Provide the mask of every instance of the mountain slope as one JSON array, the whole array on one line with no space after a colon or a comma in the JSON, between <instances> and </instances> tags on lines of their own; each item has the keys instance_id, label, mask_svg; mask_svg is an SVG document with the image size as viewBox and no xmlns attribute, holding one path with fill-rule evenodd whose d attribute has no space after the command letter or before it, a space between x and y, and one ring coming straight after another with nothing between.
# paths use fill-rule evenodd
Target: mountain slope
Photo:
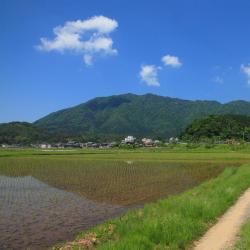
<instances>
[{"instance_id":1,"label":"mountain slope","mask_svg":"<svg viewBox=\"0 0 250 250\"><path fill-rule=\"evenodd\" d=\"M250 103L243 101L236 101L224 104L214 101L191 101L159 96L151 94L141 95L125 94L115 96L95 98L87 102L74 107L58 111L50 114L34 123L35 125L48 131L67 134L87 134L91 133L98 134L104 134L121 135L132 134L136 136L151 136L164 138L177 135L188 125L195 119L205 117L211 114L223 114L230 113L235 114L250 115Z\"/></svg>"},{"instance_id":2,"label":"mountain slope","mask_svg":"<svg viewBox=\"0 0 250 250\"><path fill-rule=\"evenodd\" d=\"M39 128L30 123L26 122L11 122L9 123L4 123L0 124L0 143L15 144L19 144L19 143L23 144L27 144L35 142L40 142L44 140L48 139L49 135Z\"/></svg>"}]
</instances>

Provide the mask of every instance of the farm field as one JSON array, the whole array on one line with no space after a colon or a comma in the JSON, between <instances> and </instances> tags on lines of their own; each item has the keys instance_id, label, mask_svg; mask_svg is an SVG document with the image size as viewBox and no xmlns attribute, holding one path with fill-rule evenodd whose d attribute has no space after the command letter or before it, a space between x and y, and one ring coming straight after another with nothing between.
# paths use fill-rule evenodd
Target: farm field
<instances>
[{"instance_id":1,"label":"farm field","mask_svg":"<svg viewBox=\"0 0 250 250\"><path fill-rule=\"evenodd\" d=\"M180 193L220 174L227 167L237 167L244 163L250 162L250 156L248 148L235 149L218 147L211 149L199 148L189 150L181 148L172 149L120 150L80 150L58 151L24 150L0 150L0 241L5 249L19 249L26 248L45 249L55 244L70 240L81 231L83 231L103 222L108 219L119 216L128 210L140 207L147 203L153 202L171 195Z\"/></svg>"},{"instance_id":2,"label":"farm field","mask_svg":"<svg viewBox=\"0 0 250 250\"><path fill-rule=\"evenodd\" d=\"M69 242L61 247L56 247L52 248L61 250L72 249L77 249L81 250L86 249L119 250L132 249L130 250L145 249L169 249L173 250L182 249L195 249L196 243L200 238L211 226L217 222L219 217L224 214L227 209L230 208L250 185L250 164L245 164L237 168L227 168L218 176L203 183L179 195L169 197L153 203L144 205L144 208L129 212L117 219L113 219L86 232L81 233L73 242ZM249 249L248 244L246 240L249 234L249 227L247 223L241 234L241 249ZM208 243L204 249L210 249L211 245Z\"/></svg>"}]
</instances>

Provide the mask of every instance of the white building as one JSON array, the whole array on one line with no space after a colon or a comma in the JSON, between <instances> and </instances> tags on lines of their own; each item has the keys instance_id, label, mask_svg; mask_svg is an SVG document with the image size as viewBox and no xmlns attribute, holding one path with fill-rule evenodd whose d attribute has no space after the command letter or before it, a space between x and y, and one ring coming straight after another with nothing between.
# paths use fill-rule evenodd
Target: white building
<instances>
[{"instance_id":1,"label":"white building","mask_svg":"<svg viewBox=\"0 0 250 250\"><path fill-rule=\"evenodd\" d=\"M49 144L41 144L38 146L42 149L50 149L51 147L51 145Z\"/></svg>"},{"instance_id":2,"label":"white building","mask_svg":"<svg viewBox=\"0 0 250 250\"><path fill-rule=\"evenodd\" d=\"M128 144L133 144L135 142L136 138L132 136L127 136L124 140L125 143Z\"/></svg>"},{"instance_id":3,"label":"white building","mask_svg":"<svg viewBox=\"0 0 250 250\"><path fill-rule=\"evenodd\" d=\"M172 137L169 139L169 143L178 143L179 139L176 137L177 138L173 137Z\"/></svg>"}]
</instances>

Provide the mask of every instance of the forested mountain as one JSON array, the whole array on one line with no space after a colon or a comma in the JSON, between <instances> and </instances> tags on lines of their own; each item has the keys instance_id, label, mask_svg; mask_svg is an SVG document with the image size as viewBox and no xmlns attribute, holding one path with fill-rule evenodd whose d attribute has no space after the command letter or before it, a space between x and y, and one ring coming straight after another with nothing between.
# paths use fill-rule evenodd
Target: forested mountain
<instances>
[{"instance_id":1,"label":"forested mountain","mask_svg":"<svg viewBox=\"0 0 250 250\"><path fill-rule=\"evenodd\" d=\"M77 106L52 113L45 117L35 122L34 125L51 133L58 133L79 135L80 134L126 135L131 134L137 136L148 136L165 138L178 135L182 131L193 121L198 118L202 118L212 114L225 114L229 113L233 114L250 115L250 103L245 101L235 101L224 104L214 101L192 101L166 97L149 94L143 95L126 94L107 97L99 97Z\"/></svg>"},{"instance_id":2,"label":"forested mountain","mask_svg":"<svg viewBox=\"0 0 250 250\"><path fill-rule=\"evenodd\" d=\"M250 116L235 115L229 114L227 115L212 115L206 118L196 120L189 125L181 135L182 139L190 141L199 141L209 139L223 140L227 139L248 140L250 139Z\"/></svg>"},{"instance_id":3,"label":"forested mountain","mask_svg":"<svg viewBox=\"0 0 250 250\"><path fill-rule=\"evenodd\" d=\"M40 142L49 138L49 134L48 134L44 131L41 129L30 123L24 122L12 122L10 123L6 123L0 124L0 143L13 144L29 144L35 142Z\"/></svg>"}]
</instances>

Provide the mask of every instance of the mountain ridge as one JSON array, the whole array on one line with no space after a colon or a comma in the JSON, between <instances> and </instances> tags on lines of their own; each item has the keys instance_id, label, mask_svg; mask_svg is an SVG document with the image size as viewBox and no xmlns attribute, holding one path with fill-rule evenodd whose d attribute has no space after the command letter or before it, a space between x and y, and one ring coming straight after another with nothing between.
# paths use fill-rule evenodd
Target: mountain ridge
<instances>
[{"instance_id":1,"label":"mountain ridge","mask_svg":"<svg viewBox=\"0 0 250 250\"><path fill-rule=\"evenodd\" d=\"M136 136L149 136L166 138L172 136L176 136L188 125L195 119L202 118L212 114L231 114L250 115L250 102L242 100L231 101L227 103L221 103L217 101L209 100L186 100L157 95L149 93L142 95L138 95L130 93L109 96L105 97L96 97L78 105L51 113L44 117L34 122L35 125L51 133L76 134L104 134L121 135L132 134Z\"/></svg>"}]
</instances>

